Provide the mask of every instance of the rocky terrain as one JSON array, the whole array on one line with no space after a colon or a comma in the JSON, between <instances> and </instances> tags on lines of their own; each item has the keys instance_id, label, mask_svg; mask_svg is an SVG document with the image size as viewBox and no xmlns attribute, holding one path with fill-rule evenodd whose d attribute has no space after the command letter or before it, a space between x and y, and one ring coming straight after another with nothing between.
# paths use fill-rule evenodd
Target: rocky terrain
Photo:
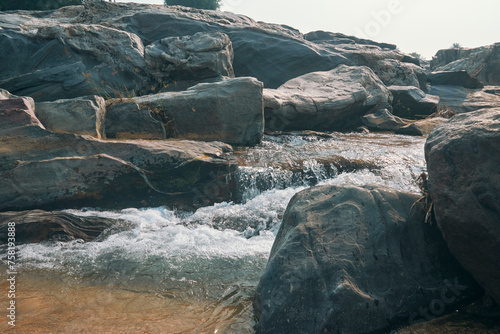
<instances>
[{"instance_id":1,"label":"rocky terrain","mask_svg":"<svg viewBox=\"0 0 500 334\"><path fill-rule=\"evenodd\" d=\"M283 131L380 131L417 136L429 136L425 150L429 176L423 187L426 202L419 196L375 185L367 187L316 186L298 193L289 204L254 301L258 333L383 333L450 313L487 295L494 311L500 303L500 201L500 45L442 50L432 59L430 73L420 66L419 60L398 50L397 46L324 31L303 34L290 27L257 22L248 17L225 12L136 4L104 3L98 8L89 5L65 7L55 11L0 11L0 230L3 242L8 220L16 219L23 242L81 239L89 242L111 228L109 221L77 217L56 210L87 207L114 208L168 206L190 211L219 202L236 200L234 179L238 164L233 147L258 146L265 133L278 134ZM436 224L428 224L431 215Z\"/></svg>"}]
</instances>

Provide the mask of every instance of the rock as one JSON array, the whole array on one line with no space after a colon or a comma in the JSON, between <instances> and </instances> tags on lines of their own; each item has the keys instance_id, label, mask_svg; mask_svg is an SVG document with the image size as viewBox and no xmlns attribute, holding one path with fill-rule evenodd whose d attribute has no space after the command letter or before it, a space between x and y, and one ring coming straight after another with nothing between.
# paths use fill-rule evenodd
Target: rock
<instances>
[{"instance_id":1,"label":"rock","mask_svg":"<svg viewBox=\"0 0 500 334\"><path fill-rule=\"evenodd\" d=\"M50 212L39 210L32 211L10 212L4 212L0 213L0 244L5 244L7 240L8 226L9 222L15 222L16 245L28 243L35 243L52 240L65 241L80 239L87 242L92 241L99 237L103 232L119 225L123 225L125 222L96 217L81 217L65 212Z\"/></svg>"},{"instance_id":2,"label":"rock","mask_svg":"<svg viewBox=\"0 0 500 334\"><path fill-rule=\"evenodd\" d=\"M252 146L260 143L263 136L264 123L263 112L263 87L262 83L253 78L236 78L226 80L221 82L200 84L182 92L171 92L139 97L133 100L140 105L148 107L162 118L167 131L171 137L207 141L222 141L231 145Z\"/></svg>"},{"instance_id":3,"label":"rock","mask_svg":"<svg viewBox=\"0 0 500 334\"><path fill-rule=\"evenodd\" d=\"M440 100L440 106L451 110L457 113L464 113L486 108L496 108L500 107L500 94L495 94L494 91L500 87L488 86L482 89L469 89L458 86L432 86L430 92L433 95L439 96Z\"/></svg>"},{"instance_id":4,"label":"rock","mask_svg":"<svg viewBox=\"0 0 500 334\"><path fill-rule=\"evenodd\" d=\"M311 72L328 71L342 64L370 67L388 85L412 85L423 88L425 74L413 58L395 50L395 46L338 34L314 38L309 33L306 39L299 31L287 26L257 22L247 17L227 12L201 10L177 6L170 7L139 4L107 4L104 8L74 7L39 13L0 13L0 46L5 56L0 67L0 86L18 95L30 95L38 101L50 101L93 94L114 97L134 92L139 95L157 92L167 86L169 90L185 89L188 85L211 79L216 75L244 77L255 77L268 88L277 88L289 80ZM231 44L234 51L234 59L231 71ZM207 44L215 49L206 50Z\"/></svg>"},{"instance_id":5,"label":"rock","mask_svg":"<svg viewBox=\"0 0 500 334\"><path fill-rule=\"evenodd\" d=\"M145 51L145 59L148 66L157 78L163 81L167 79L173 78L185 80L198 80L215 77L234 77L234 73L232 63L234 55L231 41L227 35L219 32L203 33L199 32L191 36L173 37L164 38L149 45Z\"/></svg>"},{"instance_id":6,"label":"rock","mask_svg":"<svg viewBox=\"0 0 500 334\"><path fill-rule=\"evenodd\" d=\"M410 124L410 121L402 119L398 117L393 115L386 109L382 109L374 113L366 115L361 118L364 125L373 130L384 131L395 131Z\"/></svg>"},{"instance_id":7,"label":"rock","mask_svg":"<svg viewBox=\"0 0 500 334\"><path fill-rule=\"evenodd\" d=\"M436 126L446 121L446 118L438 117L431 117L433 118L428 118L421 120L416 121L406 126L404 126L394 131L397 134L409 135L416 136L422 136L429 135Z\"/></svg>"},{"instance_id":8,"label":"rock","mask_svg":"<svg viewBox=\"0 0 500 334\"><path fill-rule=\"evenodd\" d=\"M429 190L433 203L437 223L451 251L466 270L470 272L474 277L495 300L500 304L500 222L500 170L497 165L500 160L500 108L474 111L470 113L457 115L448 121L436 127L427 140L425 152L429 176L428 180Z\"/></svg>"},{"instance_id":9,"label":"rock","mask_svg":"<svg viewBox=\"0 0 500 334\"><path fill-rule=\"evenodd\" d=\"M104 141L88 136L55 133L45 130L34 115L29 98L15 98L8 100L0 100L0 211L14 211L36 209L53 210L70 208L95 207L114 209L136 207L168 205L192 210L197 207L217 202L230 200L231 194L235 193L233 176L237 166L231 154L231 147L222 143L210 143L186 141L159 141L155 142L139 141Z\"/></svg>"},{"instance_id":10,"label":"rock","mask_svg":"<svg viewBox=\"0 0 500 334\"><path fill-rule=\"evenodd\" d=\"M315 31L305 34L304 37L306 40L318 43L327 42L325 43L336 45L341 45L348 44L352 45L356 44L361 45L368 45L375 46L379 47L383 49L396 50L397 46L393 44L385 43L381 43L374 41L366 39L359 38L354 36L350 36L340 33L336 33L324 31L318 30L320 31Z\"/></svg>"},{"instance_id":11,"label":"rock","mask_svg":"<svg viewBox=\"0 0 500 334\"><path fill-rule=\"evenodd\" d=\"M67 24L56 19L42 20L32 18L28 21L18 25L18 29L6 29L4 23L0 23L4 28L0 32L0 48L3 54L0 66L0 86L15 94L31 96L37 101L50 101L96 94L113 96L126 90L139 92L149 86L151 81L149 74L144 72L146 65L144 58L144 48L139 36L123 31L101 25ZM5 22L15 22L16 14L1 14Z\"/></svg>"},{"instance_id":12,"label":"rock","mask_svg":"<svg viewBox=\"0 0 500 334\"><path fill-rule=\"evenodd\" d=\"M341 64L352 63L338 52L323 49L314 43L305 40L299 31L286 26L257 22L247 17L226 12L204 11L182 7L167 7L144 10L137 10L134 5L128 4L129 10L125 13L120 21L103 17L101 20L109 22L116 27L133 32L141 37L146 45L163 38L184 35L192 35L199 32L212 32L216 31L227 34L232 43L234 54L233 68L236 77L255 77L268 88L276 88L291 79L310 72L330 70Z\"/></svg>"},{"instance_id":13,"label":"rock","mask_svg":"<svg viewBox=\"0 0 500 334\"><path fill-rule=\"evenodd\" d=\"M418 333L449 334L474 334L478 333L485 334L498 334L500 331L500 323L498 315L494 318L481 316L464 312L457 312L426 322L419 323L397 331L398 334L414 334Z\"/></svg>"},{"instance_id":14,"label":"rock","mask_svg":"<svg viewBox=\"0 0 500 334\"><path fill-rule=\"evenodd\" d=\"M99 138L104 137L104 130L102 124L106 110L105 101L101 96L88 96L74 99L64 99L51 102L42 102L36 103L35 113L37 117L47 130L60 133L69 133L86 135L90 135Z\"/></svg>"},{"instance_id":15,"label":"rock","mask_svg":"<svg viewBox=\"0 0 500 334\"><path fill-rule=\"evenodd\" d=\"M486 85L500 85L500 43L496 43L491 45L474 48L456 48L440 50L436 53L431 62L431 69L434 71L466 71L474 78Z\"/></svg>"},{"instance_id":16,"label":"rock","mask_svg":"<svg viewBox=\"0 0 500 334\"><path fill-rule=\"evenodd\" d=\"M473 89L478 88L482 88L485 86L475 78L471 77L469 73L464 70L459 71L439 71L433 72L428 75L429 82L433 85L454 85Z\"/></svg>"},{"instance_id":17,"label":"rock","mask_svg":"<svg viewBox=\"0 0 500 334\"><path fill-rule=\"evenodd\" d=\"M256 290L254 308L258 323L258 333L385 333L402 325L413 323L454 311L460 303L480 298L482 291L468 273L464 271L449 252L437 226L424 223L424 212L417 202L420 196L377 186L353 187L319 186L302 191L292 198L284 215L283 221L273 246L267 267Z\"/></svg>"},{"instance_id":18,"label":"rock","mask_svg":"<svg viewBox=\"0 0 500 334\"><path fill-rule=\"evenodd\" d=\"M352 61L352 64L358 66L366 66L372 69L386 86L396 85L403 86L414 86L426 90L427 84L427 76L425 70L419 66L419 61L415 58L397 51L395 45L380 43L341 34L320 31L307 34L305 38L318 44L322 47L333 52L337 52Z\"/></svg>"},{"instance_id":19,"label":"rock","mask_svg":"<svg viewBox=\"0 0 500 334\"><path fill-rule=\"evenodd\" d=\"M408 86L390 86L388 88L393 96L392 113L397 116L410 119L423 118L432 114L437 111L437 107L439 103L439 97L437 96L427 94L416 87Z\"/></svg>"},{"instance_id":20,"label":"rock","mask_svg":"<svg viewBox=\"0 0 500 334\"><path fill-rule=\"evenodd\" d=\"M164 139L166 138L166 134L164 126L160 121L152 117L151 112L148 107L140 107L136 102L129 102L127 103L112 103L107 108L106 115L105 130L106 138L111 139L140 139L153 140Z\"/></svg>"},{"instance_id":21,"label":"rock","mask_svg":"<svg viewBox=\"0 0 500 334\"><path fill-rule=\"evenodd\" d=\"M392 59L383 59L385 60L380 60L374 65L370 66L373 70L380 78L386 86L413 86L427 91L427 76L424 69L419 66L412 63L407 63Z\"/></svg>"},{"instance_id":22,"label":"rock","mask_svg":"<svg viewBox=\"0 0 500 334\"><path fill-rule=\"evenodd\" d=\"M273 131L284 131L305 130L328 131L354 128L361 125L360 117L371 110L375 110L389 106L391 98L390 94L378 77L368 67L354 67L342 65L330 71L324 72L313 72L291 80L280 87L276 90L266 89L264 93L264 99L266 126L266 130Z\"/></svg>"}]
</instances>

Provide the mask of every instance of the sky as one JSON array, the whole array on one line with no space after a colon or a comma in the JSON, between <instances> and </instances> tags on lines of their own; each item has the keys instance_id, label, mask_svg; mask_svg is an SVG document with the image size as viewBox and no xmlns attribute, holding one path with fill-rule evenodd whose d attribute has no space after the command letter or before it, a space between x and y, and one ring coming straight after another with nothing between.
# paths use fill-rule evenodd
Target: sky
<instances>
[{"instance_id":1,"label":"sky","mask_svg":"<svg viewBox=\"0 0 500 334\"><path fill-rule=\"evenodd\" d=\"M305 33L317 30L337 32L382 42L396 44L400 50L407 53L416 52L429 60L440 49L450 48L455 42L464 47L475 47L500 42L500 0L333 0L222 0L221 10L246 15L255 20L289 25ZM133 2L163 4L163 0L117 0L121 2Z\"/></svg>"}]
</instances>

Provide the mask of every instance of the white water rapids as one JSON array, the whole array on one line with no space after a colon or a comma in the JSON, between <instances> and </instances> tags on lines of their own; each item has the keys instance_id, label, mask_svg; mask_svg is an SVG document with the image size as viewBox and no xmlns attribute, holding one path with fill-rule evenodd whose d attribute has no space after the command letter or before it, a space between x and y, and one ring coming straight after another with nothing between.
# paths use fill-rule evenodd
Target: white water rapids
<instances>
[{"instance_id":1,"label":"white water rapids","mask_svg":"<svg viewBox=\"0 0 500 334\"><path fill-rule=\"evenodd\" d=\"M118 232L94 242L49 242L19 246L21 260L19 276L27 279L26 288L32 299L42 303L55 300L61 307L45 307L44 313L30 315L34 326L44 326L62 332L81 327L87 328L91 332L135 332L134 327L146 332L182 333L252 333L252 294L264 269L284 212L289 201L294 194L314 184L354 185L383 184L402 191L419 192L414 180L425 169L424 148L425 138L380 134L345 134L335 133L330 137L311 135L293 135L267 136L261 145L237 153L242 165L237 174L241 203L221 203L192 212L180 212L167 208L134 208L118 211L101 211L92 209L67 210L75 215L108 217L117 221ZM75 312L81 315L69 324L64 322ZM50 317L59 321L57 325L50 324ZM98 320L106 315L106 326ZM66 298L53 291L64 291ZM37 277L30 281L25 277Z\"/></svg>"}]
</instances>

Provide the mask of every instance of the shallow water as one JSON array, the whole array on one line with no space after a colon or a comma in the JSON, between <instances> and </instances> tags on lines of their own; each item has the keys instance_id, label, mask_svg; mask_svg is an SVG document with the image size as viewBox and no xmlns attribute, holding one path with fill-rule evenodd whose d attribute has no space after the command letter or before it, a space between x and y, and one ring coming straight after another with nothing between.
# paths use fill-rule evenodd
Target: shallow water
<instances>
[{"instance_id":1,"label":"shallow water","mask_svg":"<svg viewBox=\"0 0 500 334\"><path fill-rule=\"evenodd\" d=\"M419 192L414 180L425 168L423 148L426 139L382 134L336 134L329 138L307 135L286 135L266 138L261 146L240 151L237 156L241 164L237 177L240 203L221 203L192 212L182 212L164 208L132 208L115 212L92 210L69 210L74 214L106 217L116 219L119 231L97 242L86 243L79 241L32 244L19 247L20 263L18 278L18 332L34 333L38 332L70 333L74 332L115 333L253 333L252 303L254 290L263 271L287 204L293 195L309 186L317 184L358 185L378 183L406 191ZM5 274L0 272L0 289L6 290ZM1 333L7 328L5 322L0 324Z\"/></svg>"}]
</instances>

